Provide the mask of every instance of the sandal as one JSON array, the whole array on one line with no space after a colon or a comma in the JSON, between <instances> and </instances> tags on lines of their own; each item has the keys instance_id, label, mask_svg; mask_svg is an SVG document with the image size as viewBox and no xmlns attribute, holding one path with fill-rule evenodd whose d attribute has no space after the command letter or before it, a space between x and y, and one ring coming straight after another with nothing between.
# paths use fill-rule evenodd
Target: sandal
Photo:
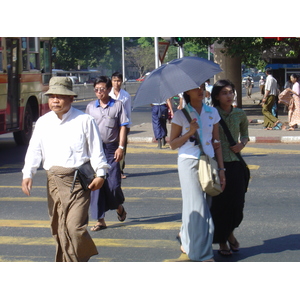
<instances>
[{"instance_id":1,"label":"sandal","mask_svg":"<svg viewBox=\"0 0 300 300\"><path fill-rule=\"evenodd\" d=\"M180 249L183 254L187 254L186 253L184 250L182 246L182 243L180 235L178 234L176 237L176 238L178 241L180 245Z\"/></svg>"},{"instance_id":2,"label":"sandal","mask_svg":"<svg viewBox=\"0 0 300 300\"><path fill-rule=\"evenodd\" d=\"M272 129L273 130L281 130L281 128L283 124L279 121L277 121L274 125Z\"/></svg>"},{"instance_id":3,"label":"sandal","mask_svg":"<svg viewBox=\"0 0 300 300\"><path fill-rule=\"evenodd\" d=\"M123 209L123 210L121 214L118 213L118 212L117 210L118 219L121 223L122 222L125 221L127 213L126 212L123 206L122 205Z\"/></svg>"},{"instance_id":4,"label":"sandal","mask_svg":"<svg viewBox=\"0 0 300 300\"><path fill-rule=\"evenodd\" d=\"M107 227L108 226L104 225L97 224L90 228L91 231L98 231L103 230L107 228Z\"/></svg>"},{"instance_id":5,"label":"sandal","mask_svg":"<svg viewBox=\"0 0 300 300\"><path fill-rule=\"evenodd\" d=\"M240 246L238 241L237 240L236 238L234 242L235 243L231 243L228 239L228 241L231 251L236 252L240 251L239 250L239 246Z\"/></svg>"},{"instance_id":6,"label":"sandal","mask_svg":"<svg viewBox=\"0 0 300 300\"><path fill-rule=\"evenodd\" d=\"M231 250L227 249L220 249L219 248L218 253L223 256L227 256L227 257L232 255L232 254Z\"/></svg>"}]
</instances>

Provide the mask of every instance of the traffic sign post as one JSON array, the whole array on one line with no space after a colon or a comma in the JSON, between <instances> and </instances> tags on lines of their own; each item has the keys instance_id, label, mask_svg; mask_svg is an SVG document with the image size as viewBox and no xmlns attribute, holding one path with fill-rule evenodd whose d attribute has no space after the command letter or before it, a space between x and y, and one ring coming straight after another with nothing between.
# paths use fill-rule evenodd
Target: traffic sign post
<instances>
[{"instance_id":1,"label":"traffic sign post","mask_svg":"<svg viewBox=\"0 0 300 300\"><path fill-rule=\"evenodd\" d=\"M167 52L168 48L170 43L168 42L159 42L159 58L161 63L163 63L163 61Z\"/></svg>"}]
</instances>

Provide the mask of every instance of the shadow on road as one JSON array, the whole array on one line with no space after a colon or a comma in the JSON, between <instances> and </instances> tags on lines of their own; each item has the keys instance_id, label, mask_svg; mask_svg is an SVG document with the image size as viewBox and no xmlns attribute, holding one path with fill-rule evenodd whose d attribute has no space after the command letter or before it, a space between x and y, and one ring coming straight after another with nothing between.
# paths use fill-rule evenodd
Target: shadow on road
<instances>
[{"instance_id":1,"label":"shadow on road","mask_svg":"<svg viewBox=\"0 0 300 300\"><path fill-rule=\"evenodd\" d=\"M262 245L258 245L250 247L245 248L241 247L239 252L234 253L231 257L226 258L219 255L216 250L215 254L216 261L229 262L235 262L243 260L249 257L256 256L262 254L271 254L280 253L286 251L296 251L300 250L300 234L292 234L286 236L265 240Z\"/></svg>"}]
</instances>

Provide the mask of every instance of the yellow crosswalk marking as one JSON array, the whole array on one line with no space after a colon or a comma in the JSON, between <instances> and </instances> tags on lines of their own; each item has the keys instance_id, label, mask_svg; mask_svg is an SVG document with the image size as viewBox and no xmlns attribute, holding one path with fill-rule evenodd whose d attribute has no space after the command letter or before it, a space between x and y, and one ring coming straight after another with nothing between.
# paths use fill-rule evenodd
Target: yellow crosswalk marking
<instances>
[{"instance_id":1,"label":"yellow crosswalk marking","mask_svg":"<svg viewBox=\"0 0 300 300\"><path fill-rule=\"evenodd\" d=\"M145 240L137 239L109 239L93 238L94 243L98 247L120 247L139 248L143 247L150 248L173 248L177 244L178 244L176 240L172 241L168 240L155 240L149 239ZM18 237L0 236L0 245L17 245L22 246L26 245L33 246L44 246L55 245L55 241L53 237L46 238L48 237L33 237L35 238L27 237Z\"/></svg>"},{"instance_id":2,"label":"yellow crosswalk marking","mask_svg":"<svg viewBox=\"0 0 300 300\"><path fill-rule=\"evenodd\" d=\"M46 202L47 200L47 198L43 197L30 197L24 196L26 197L0 197L0 201L17 201L15 202L22 201L29 201Z\"/></svg>"},{"instance_id":3,"label":"yellow crosswalk marking","mask_svg":"<svg viewBox=\"0 0 300 300\"><path fill-rule=\"evenodd\" d=\"M126 222L122 223L110 222L106 222L108 228L113 228L130 229L137 228L135 229L156 230L179 230L181 223L179 222L161 222L151 223L150 224L151 220L148 221L144 221L144 223L140 222ZM50 220L8 220L2 219L0 222L0 227L22 227L45 228L50 227ZM92 220L89 226L92 226Z\"/></svg>"},{"instance_id":4,"label":"yellow crosswalk marking","mask_svg":"<svg viewBox=\"0 0 300 300\"><path fill-rule=\"evenodd\" d=\"M175 164L164 165L148 164L140 164L138 165L126 165L126 169L129 168L134 168L138 169L142 168L149 169L177 169L177 165Z\"/></svg>"},{"instance_id":5,"label":"yellow crosswalk marking","mask_svg":"<svg viewBox=\"0 0 300 300\"><path fill-rule=\"evenodd\" d=\"M3 201L13 201L18 202L23 201L42 202L47 202L47 198L43 197L30 197L24 196L26 197L0 197L0 202ZM126 202L130 202L143 201L145 197L127 197L126 195ZM163 197L163 200L170 201L181 201L181 198L175 197ZM158 197L147 197L147 200L154 200L158 199ZM151 189L152 191L152 188L148 188Z\"/></svg>"},{"instance_id":6,"label":"yellow crosswalk marking","mask_svg":"<svg viewBox=\"0 0 300 300\"><path fill-rule=\"evenodd\" d=\"M122 189L126 189L139 190L139 189L142 190L177 190L181 188L179 187L128 187L122 186ZM20 189L20 186L0 186L0 190L2 188ZM32 187L33 189L44 188L45 190L46 186L34 186Z\"/></svg>"}]
</instances>

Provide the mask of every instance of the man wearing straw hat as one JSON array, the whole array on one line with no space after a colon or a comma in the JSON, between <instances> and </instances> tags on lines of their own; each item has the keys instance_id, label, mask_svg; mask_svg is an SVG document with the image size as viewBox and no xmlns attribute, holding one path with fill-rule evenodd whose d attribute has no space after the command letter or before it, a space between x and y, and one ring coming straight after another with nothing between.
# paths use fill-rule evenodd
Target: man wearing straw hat
<instances>
[{"instance_id":1,"label":"man wearing straw hat","mask_svg":"<svg viewBox=\"0 0 300 300\"><path fill-rule=\"evenodd\" d=\"M32 188L32 179L41 163L47 172L47 185L48 205L52 234L56 241L56 261L75 262L84 262L89 260L91 256L98 254L95 244L86 230L88 222L88 213L90 198L90 190L100 189L104 182L107 169L109 168L102 147L102 143L97 125L92 117L76 109L71 105L76 94L72 89L72 80L66 77L54 77L50 79L49 90L44 94L49 95L48 105L51 111L38 119L26 155L23 171L22 191L29 196ZM71 187L74 179L75 169L89 160L96 175L86 192L77 179L71 192Z\"/></svg>"}]
</instances>

